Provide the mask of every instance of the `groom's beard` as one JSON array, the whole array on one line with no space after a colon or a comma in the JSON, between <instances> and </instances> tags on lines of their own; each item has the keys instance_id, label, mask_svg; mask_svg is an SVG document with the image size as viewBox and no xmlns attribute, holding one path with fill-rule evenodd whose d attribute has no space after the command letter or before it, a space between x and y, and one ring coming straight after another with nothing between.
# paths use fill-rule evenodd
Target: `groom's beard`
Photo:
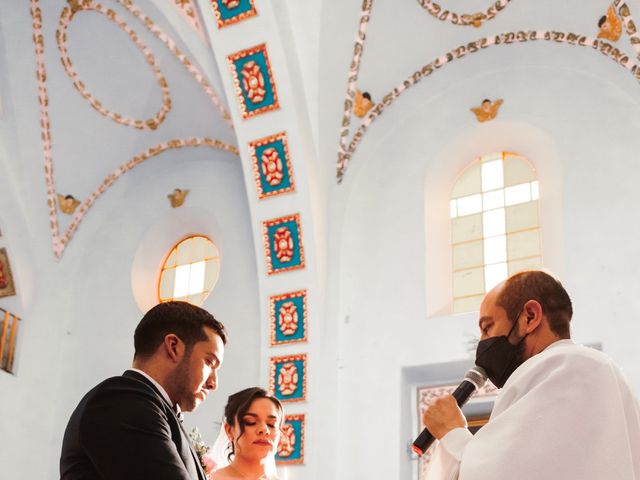
<instances>
[{"instance_id":1,"label":"groom's beard","mask_svg":"<svg viewBox=\"0 0 640 480\"><path fill-rule=\"evenodd\" d=\"M191 352L185 356L176 367L173 376L174 390L176 398L176 403L178 403L182 411L187 412L195 410L198 405L199 400L196 395L199 386L198 382L194 379L190 370Z\"/></svg>"}]
</instances>

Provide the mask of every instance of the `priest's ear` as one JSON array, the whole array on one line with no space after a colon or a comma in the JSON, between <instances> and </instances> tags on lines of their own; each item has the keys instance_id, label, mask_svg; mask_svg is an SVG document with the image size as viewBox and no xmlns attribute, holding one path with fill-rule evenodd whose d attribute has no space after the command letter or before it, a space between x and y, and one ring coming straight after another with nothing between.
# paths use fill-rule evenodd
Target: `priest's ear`
<instances>
[{"instance_id":1,"label":"priest's ear","mask_svg":"<svg viewBox=\"0 0 640 480\"><path fill-rule=\"evenodd\" d=\"M528 300L525 304L523 308L523 312L526 318L526 324L525 331L527 334L532 332L536 330L542 323L543 317L543 310L541 305L538 301L534 300Z\"/></svg>"}]
</instances>

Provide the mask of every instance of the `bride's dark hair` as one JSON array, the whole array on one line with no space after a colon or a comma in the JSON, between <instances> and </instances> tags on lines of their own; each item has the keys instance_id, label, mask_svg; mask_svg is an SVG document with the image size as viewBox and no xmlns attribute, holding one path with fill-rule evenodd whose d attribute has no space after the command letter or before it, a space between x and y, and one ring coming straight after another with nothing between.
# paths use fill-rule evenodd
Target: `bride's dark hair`
<instances>
[{"instance_id":1,"label":"bride's dark hair","mask_svg":"<svg viewBox=\"0 0 640 480\"><path fill-rule=\"evenodd\" d=\"M265 398L269 400L274 404L280 415L280 423L283 419L283 408L281 402L275 397L262 388L258 387L251 387L233 394L229 396L224 412L225 420L228 425L233 426L237 419L241 434L238 436L238 440L244 432L245 427L242 419L249 409L254 400L261 398ZM230 441L230 453L226 456L230 462L235 454L234 444Z\"/></svg>"}]
</instances>

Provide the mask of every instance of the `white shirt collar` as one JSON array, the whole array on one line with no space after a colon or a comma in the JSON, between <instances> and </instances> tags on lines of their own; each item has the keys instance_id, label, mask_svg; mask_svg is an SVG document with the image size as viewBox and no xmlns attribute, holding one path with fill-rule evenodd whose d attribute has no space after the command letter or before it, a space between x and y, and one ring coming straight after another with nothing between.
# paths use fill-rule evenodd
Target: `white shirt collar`
<instances>
[{"instance_id":1,"label":"white shirt collar","mask_svg":"<svg viewBox=\"0 0 640 480\"><path fill-rule=\"evenodd\" d=\"M571 345L575 345L575 342L571 339L561 339L552 343L546 347L543 351L546 350L557 347L562 346Z\"/></svg>"},{"instance_id":2,"label":"white shirt collar","mask_svg":"<svg viewBox=\"0 0 640 480\"><path fill-rule=\"evenodd\" d=\"M158 390L162 396L169 405L173 407L173 403L170 398L165 389L154 379L150 375L143 371L139 369L131 367L129 370L136 372L142 375L150 381Z\"/></svg>"}]
</instances>

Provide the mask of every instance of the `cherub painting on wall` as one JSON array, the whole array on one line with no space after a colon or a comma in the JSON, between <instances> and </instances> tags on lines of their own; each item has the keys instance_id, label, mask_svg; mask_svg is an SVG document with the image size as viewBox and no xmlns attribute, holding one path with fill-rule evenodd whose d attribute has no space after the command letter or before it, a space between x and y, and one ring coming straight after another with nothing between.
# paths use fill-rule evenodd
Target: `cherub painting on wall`
<instances>
[{"instance_id":1,"label":"cherub painting on wall","mask_svg":"<svg viewBox=\"0 0 640 480\"><path fill-rule=\"evenodd\" d=\"M7 253L5 248L0 248L0 297L3 297L15 295L15 288L11 272Z\"/></svg>"}]
</instances>

